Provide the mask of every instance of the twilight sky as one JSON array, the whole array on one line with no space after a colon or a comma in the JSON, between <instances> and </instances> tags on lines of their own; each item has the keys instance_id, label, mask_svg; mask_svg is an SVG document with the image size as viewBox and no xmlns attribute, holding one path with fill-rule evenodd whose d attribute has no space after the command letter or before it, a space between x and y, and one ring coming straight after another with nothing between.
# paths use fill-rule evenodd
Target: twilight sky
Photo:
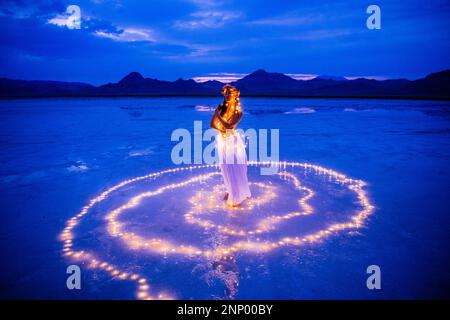
<instances>
[{"instance_id":1,"label":"twilight sky","mask_svg":"<svg viewBox=\"0 0 450 320\"><path fill-rule=\"evenodd\" d=\"M288 73L297 78L309 78L318 74L353 77L362 76L380 78L420 78L429 73L450 68L450 0L379 0L371 1L349 0L263 0L151 0L145 1L127 0L29 0L1 0L0 5L0 77L24 79L40 79L89 82L95 84L115 82L131 71L140 71L144 76L166 80L174 80L180 77L204 80L212 78L233 79L260 68L270 71ZM366 26L366 9L371 3L381 7L381 30L369 30ZM80 29L73 28L65 11L68 5L78 5L82 11Z\"/></svg>"}]
</instances>

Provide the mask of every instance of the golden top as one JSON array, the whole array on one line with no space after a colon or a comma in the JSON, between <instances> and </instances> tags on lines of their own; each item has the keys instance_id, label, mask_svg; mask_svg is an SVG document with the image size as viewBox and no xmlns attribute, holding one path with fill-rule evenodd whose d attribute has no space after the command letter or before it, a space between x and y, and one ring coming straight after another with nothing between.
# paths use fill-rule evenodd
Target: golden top
<instances>
[{"instance_id":1,"label":"golden top","mask_svg":"<svg viewBox=\"0 0 450 320\"><path fill-rule=\"evenodd\" d=\"M242 118L242 111L240 107L239 98L240 92L234 87L228 84L222 88L221 92L224 97L224 102L217 107L211 122L211 127L225 133L227 129L234 129Z\"/></svg>"}]
</instances>

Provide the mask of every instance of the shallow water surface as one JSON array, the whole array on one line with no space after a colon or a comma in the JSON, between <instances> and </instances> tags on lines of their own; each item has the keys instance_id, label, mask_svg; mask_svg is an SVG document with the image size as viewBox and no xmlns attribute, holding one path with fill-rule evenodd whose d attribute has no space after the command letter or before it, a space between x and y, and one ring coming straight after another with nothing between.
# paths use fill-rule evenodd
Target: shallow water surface
<instances>
[{"instance_id":1,"label":"shallow water surface","mask_svg":"<svg viewBox=\"0 0 450 320\"><path fill-rule=\"evenodd\" d=\"M99 249L102 255L124 265L127 271L145 274L152 286L177 298L224 299L343 299L450 298L449 254L450 124L450 106L449 102L351 99L305 99L243 98L244 117L240 126L244 129L280 128L280 160L313 163L367 182L365 189L376 209L360 229L342 232L317 243L262 253L238 252L228 260L207 260L186 256L154 255L135 250L106 234L103 213L145 190L172 183L177 179L193 177L188 173L181 177L166 176L150 185L140 184L116 193L110 202L99 205L77 231L77 245ZM1 100L0 105L1 148L0 199L2 203L0 293L2 298L136 299L136 285L126 281L116 281L103 272L82 267L82 290L66 289L66 268L71 262L62 255L62 244L58 237L68 219L75 215L90 199L126 179L174 167L169 156L175 143L170 141L171 132L178 127L193 130L193 121L201 119L206 129L218 98L183 98L55 99ZM198 226L180 223L181 212L190 205L188 201L200 187L193 187L144 200L141 205L127 213L126 227L146 234L187 241L212 247L228 242L228 237L211 229L204 231ZM300 181L318 193L310 202L318 214L301 220L286 222L283 228L272 231L274 237L308 232L341 220L359 208L358 203L337 184L298 172ZM294 205L294 190L272 177L272 187L278 188L277 195L264 210L253 209L258 214L268 214ZM382 273L382 290L367 290L366 285L366 267L373 264L380 265ZM211 214L207 217L239 227L253 227L254 218ZM220 187L220 176L210 185L204 185L205 193ZM262 179L253 168L251 182Z\"/></svg>"}]
</instances>

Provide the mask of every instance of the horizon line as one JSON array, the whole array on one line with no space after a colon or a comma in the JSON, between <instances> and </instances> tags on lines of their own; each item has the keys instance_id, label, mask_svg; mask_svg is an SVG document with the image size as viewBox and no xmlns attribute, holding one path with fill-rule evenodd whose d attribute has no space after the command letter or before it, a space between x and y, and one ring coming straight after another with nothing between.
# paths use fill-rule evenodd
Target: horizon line
<instances>
[{"instance_id":1,"label":"horizon line","mask_svg":"<svg viewBox=\"0 0 450 320\"><path fill-rule=\"evenodd\" d=\"M116 83L128 75L134 72L138 73L145 78L150 78L163 81L173 82L180 79L185 80L192 80L198 83L203 83L209 81L217 81L226 84L239 80L259 70L265 71L268 73L276 73L283 74L295 80L299 80L308 81L320 77L327 79L342 80L340 81L349 80L363 79L380 81L389 80L406 80L413 81L425 78L426 77L431 74L442 72L450 69L445 69L428 73L421 77L416 78L398 77L390 77L369 75L363 76L338 76L323 74L295 73L288 73L268 71L264 69L258 69L250 73L222 72L207 73L207 75L184 78L179 77L174 80L167 80L143 76L141 72L137 71L130 71L115 82L111 81L108 81L97 84L93 84L93 82L70 80L59 80L44 78L11 78L7 76L0 76L0 79L4 79L22 81L44 81L55 82L78 83L88 84L94 86L101 86L110 83Z\"/></svg>"}]
</instances>

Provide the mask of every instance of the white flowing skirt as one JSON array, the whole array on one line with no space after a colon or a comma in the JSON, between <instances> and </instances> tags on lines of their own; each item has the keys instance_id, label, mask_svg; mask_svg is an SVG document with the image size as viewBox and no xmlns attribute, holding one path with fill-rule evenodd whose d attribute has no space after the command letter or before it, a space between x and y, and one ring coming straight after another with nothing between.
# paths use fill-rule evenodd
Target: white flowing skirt
<instances>
[{"instance_id":1,"label":"white flowing skirt","mask_svg":"<svg viewBox=\"0 0 450 320\"><path fill-rule=\"evenodd\" d=\"M237 134L235 130L228 130L226 135L219 134L216 139L217 143L218 159L225 186L228 193L227 205L237 205L251 196L251 194L247 177L247 160L245 148L245 144L239 134Z\"/></svg>"}]
</instances>

